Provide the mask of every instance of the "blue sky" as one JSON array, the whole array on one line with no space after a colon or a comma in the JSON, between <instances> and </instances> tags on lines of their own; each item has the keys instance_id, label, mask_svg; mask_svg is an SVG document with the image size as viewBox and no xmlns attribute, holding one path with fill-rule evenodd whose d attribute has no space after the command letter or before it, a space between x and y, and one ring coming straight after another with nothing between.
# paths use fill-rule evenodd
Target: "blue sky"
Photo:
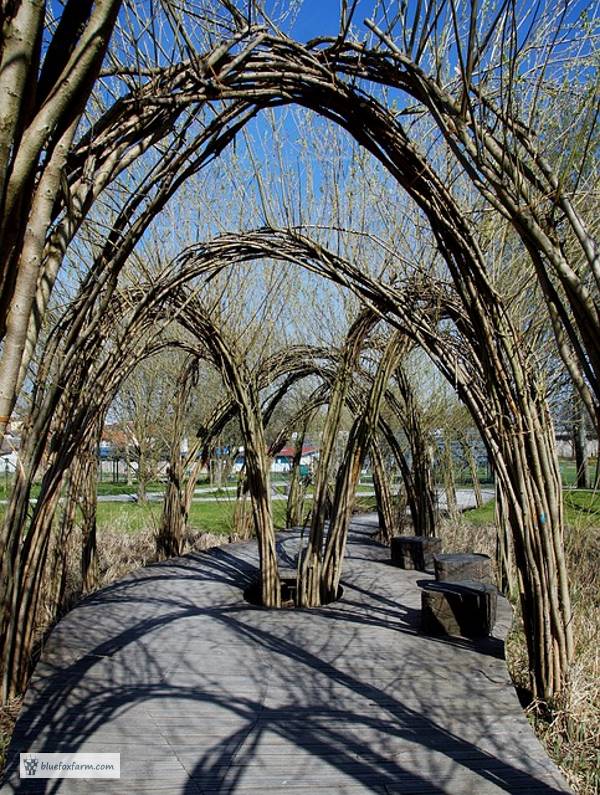
<instances>
[{"instance_id":1,"label":"blue sky","mask_svg":"<svg viewBox=\"0 0 600 795\"><path fill-rule=\"evenodd\" d=\"M291 31L292 35L299 40L305 41L317 36L336 36L339 30L340 4L339 0L304 0L296 22ZM363 20L372 13L376 0L359 0L353 20L354 24L362 27Z\"/></svg>"},{"instance_id":2,"label":"blue sky","mask_svg":"<svg viewBox=\"0 0 600 795\"><path fill-rule=\"evenodd\" d=\"M336 35L339 27L339 17L340 7L339 0L305 0L300 11L296 23L291 31L295 38L305 41L319 35Z\"/></svg>"}]
</instances>

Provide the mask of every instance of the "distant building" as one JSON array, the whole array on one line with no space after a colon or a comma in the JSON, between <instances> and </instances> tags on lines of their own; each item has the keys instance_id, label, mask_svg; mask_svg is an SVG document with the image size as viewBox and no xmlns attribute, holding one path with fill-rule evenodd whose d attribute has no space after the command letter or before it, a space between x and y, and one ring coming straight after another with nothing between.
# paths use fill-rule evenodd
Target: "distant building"
<instances>
[{"instance_id":1,"label":"distant building","mask_svg":"<svg viewBox=\"0 0 600 795\"><path fill-rule=\"evenodd\" d=\"M295 446L288 446L281 449L274 457L271 466L271 473L288 473L291 471L295 450ZM310 468L313 463L318 457L319 453L319 449L312 445L308 444L303 446L300 466ZM244 455L243 448L240 448L239 453L235 460L234 469L238 473L244 465Z\"/></svg>"},{"instance_id":2,"label":"distant building","mask_svg":"<svg viewBox=\"0 0 600 795\"><path fill-rule=\"evenodd\" d=\"M274 458L271 467L271 472L285 473L290 472L292 467L295 450L294 446L283 447ZM310 467L317 457L318 459L319 449L312 445L305 445L302 449L302 455L300 461L300 466L306 466Z\"/></svg>"}]
</instances>

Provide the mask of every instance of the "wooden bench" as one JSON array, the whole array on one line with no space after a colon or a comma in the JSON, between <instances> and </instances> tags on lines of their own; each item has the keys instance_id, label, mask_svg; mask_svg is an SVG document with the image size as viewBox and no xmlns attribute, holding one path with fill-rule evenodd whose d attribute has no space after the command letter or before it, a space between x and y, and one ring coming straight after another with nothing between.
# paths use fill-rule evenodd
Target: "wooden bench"
<instances>
[{"instance_id":1,"label":"wooden bench","mask_svg":"<svg viewBox=\"0 0 600 795\"><path fill-rule=\"evenodd\" d=\"M445 635L472 638L486 637L491 634L496 620L497 596L497 588L491 584L474 581L450 582L451 581L432 581L420 584L422 589L421 600L421 628L425 633L435 635Z\"/></svg>"},{"instance_id":2,"label":"wooden bench","mask_svg":"<svg viewBox=\"0 0 600 795\"><path fill-rule=\"evenodd\" d=\"M441 552L442 544L441 539L435 537L413 536L397 536L391 539L391 559L394 564L404 569L414 569L420 571L433 570L434 554Z\"/></svg>"}]
</instances>

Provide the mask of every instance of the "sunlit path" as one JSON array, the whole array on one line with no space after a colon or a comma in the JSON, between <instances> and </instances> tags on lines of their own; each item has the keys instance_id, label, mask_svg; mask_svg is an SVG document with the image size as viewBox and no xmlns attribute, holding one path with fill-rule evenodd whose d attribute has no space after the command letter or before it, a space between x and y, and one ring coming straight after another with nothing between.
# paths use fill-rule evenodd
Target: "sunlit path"
<instances>
[{"instance_id":1,"label":"sunlit path","mask_svg":"<svg viewBox=\"0 0 600 795\"><path fill-rule=\"evenodd\" d=\"M502 639L510 621L510 607L501 599L495 637L481 644L433 639L419 634L419 581L427 575L399 570L388 564L388 551L369 539L374 526L362 516L351 535L341 601L321 610L269 611L247 605L242 591L256 572L257 556L255 543L232 545L144 569L94 595L70 613L54 630L31 686L13 740L9 779L1 792L204 793L441 793L549 793L570 791L533 734L521 710L504 664ZM121 752L121 781L19 781L13 755L25 750ZM280 557L291 562L297 543L297 535L280 535Z\"/></svg>"}]
</instances>

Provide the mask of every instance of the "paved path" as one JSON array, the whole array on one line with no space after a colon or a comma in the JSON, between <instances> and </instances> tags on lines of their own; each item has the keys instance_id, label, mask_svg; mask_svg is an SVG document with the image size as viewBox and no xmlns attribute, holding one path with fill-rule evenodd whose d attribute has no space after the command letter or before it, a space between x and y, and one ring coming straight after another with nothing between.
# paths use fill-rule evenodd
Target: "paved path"
<instances>
[{"instance_id":1,"label":"paved path","mask_svg":"<svg viewBox=\"0 0 600 795\"><path fill-rule=\"evenodd\" d=\"M214 495L215 487L195 489L193 502L198 503L209 502L213 503L234 502L236 497L236 487L223 487L223 494ZM456 489L457 508L461 511L476 507L475 496L472 488ZM138 503L137 493L128 493L96 496L99 502ZM444 489L437 487L436 491L438 507L443 510L448 506ZM356 493L356 497L367 497L374 496L375 492L366 485L360 487ZM153 492L146 493L147 501L152 502L161 502L164 498L164 492ZM494 498L495 493L493 488L481 487L484 504ZM271 499L281 501L288 500L286 493L273 492ZM37 503L37 498L32 498L28 501L32 504ZM8 504L8 499L1 499L0 504ZM313 494L308 494L306 499L311 499Z\"/></svg>"},{"instance_id":2,"label":"paved path","mask_svg":"<svg viewBox=\"0 0 600 795\"><path fill-rule=\"evenodd\" d=\"M256 572L256 544L231 545L146 568L102 590L73 610L54 630L30 689L13 740L12 753L25 750L121 752L121 781L20 781L13 767L1 792L118 793L239 793L243 795L398 793L451 793L468 795L569 792L528 726L506 672L501 639L510 621L510 608L502 601L496 637L479 644L429 638L418 633L419 591L415 583L428 575L400 570L388 564L388 551L371 541L372 519L364 516L353 525L345 570L343 600L322 610L270 611L246 605L242 590ZM287 533L279 544L282 557L294 554L298 539Z\"/></svg>"}]
</instances>

